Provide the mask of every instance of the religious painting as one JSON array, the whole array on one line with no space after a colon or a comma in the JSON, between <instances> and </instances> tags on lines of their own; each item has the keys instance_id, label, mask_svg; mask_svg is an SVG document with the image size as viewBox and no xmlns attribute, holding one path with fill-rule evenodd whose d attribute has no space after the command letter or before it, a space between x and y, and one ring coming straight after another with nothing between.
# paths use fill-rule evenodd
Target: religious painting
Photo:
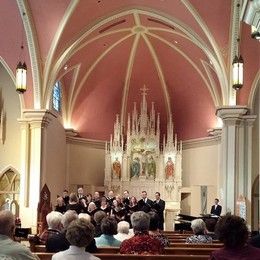
<instances>
[{"instance_id":1,"label":"religious painting","mask_svg":"<svg viewBox=\"0 0 260 260\"><path fill-rule=\"evenodd\" d=\"M165 175L166 179L170 179L174 177L174 164L171 157L168 157L168 161L166 162L165 171Z\"/></svg>"},{"instance_id":2,"label":"religious painting","mask_svg":"<svg viewBox=\"0 0 260 260\"><path fill-rule=\"evenodd\" d=\"M151 155L149 155L148 160L147 166L148 172L148 178L151 179L155 179L156 173L156 164L153 156Z\"/></svg>"},{"instance_id":3,"label":"religious painting","mask_svg":"<svg viewBox=\"0 0 260 260\"><path fill-rule=\"evenodd\" d=\"M121 164L118 159L118 157L116 157L115 160L112 165L112 178L116 179L120 179L121 177Z\"/></svg>"},{"instance_id":4,"label":"religious painting","mask_svg":"<svg viewBox=\"0 0 260 260\"><path fill-rule=\"evenodd\" d=\"M140 174L141 166L139 157L134 155L133 158L133 159L130 166L130 177L133 178L138 178Z\"/></svg>"}]
</instances>

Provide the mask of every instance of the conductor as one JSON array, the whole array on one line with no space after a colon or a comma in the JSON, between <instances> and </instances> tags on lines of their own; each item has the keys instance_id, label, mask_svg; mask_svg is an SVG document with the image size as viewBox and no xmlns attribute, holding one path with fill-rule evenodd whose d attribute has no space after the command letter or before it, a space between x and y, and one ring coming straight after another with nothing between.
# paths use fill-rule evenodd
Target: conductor
<instances>
[{"instance_id":1,"label":"conductor","mask_svg":"<svg viewBox=\"0 0 260 260\"><path fill-rule=\"evenodd\" d=\"M138 206L138 210L140 211L144 211L146 213L150 212L153 202L153 201L147 198L147 193L146 191L142 191L141 195L142 197L143 198L139 200L137 204Z\"/></svg>"},{"instance_id":2,"label":"conductor","mask_svg":"<svg viewBox=\"0 0 260 260\"><path fill-rule=\"evenodd\" d=\"M219 216L221 215L222 207L223 206L218 205L219 201L220 200L216 198L215 200L215 204L211 207L211 212L209 213Z\"/></svg>"}]
</instances>

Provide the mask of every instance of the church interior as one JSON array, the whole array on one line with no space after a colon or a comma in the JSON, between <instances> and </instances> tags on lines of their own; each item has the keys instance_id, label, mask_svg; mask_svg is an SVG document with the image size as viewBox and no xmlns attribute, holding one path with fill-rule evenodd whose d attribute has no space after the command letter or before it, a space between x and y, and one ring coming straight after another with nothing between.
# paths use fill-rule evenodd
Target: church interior
<instances>
[{"instance_id":1,"label":"church interior","mask_svg":"<svg viewBox=\"0 0 260 260\"><path fill-rule=\"evenodd\" d=\"M166 229L171 230L177 213L195 216L209 213L214 200L218 198L224 214L229 212L245 218L250 230L259 231L260 204L259 195L260 76L260 0L236 0L66 0L1 0L0 14L0 208L10 207L13 212L21 218L22 226L31 227L36 233L38 220L37 211L43 187L49 187L51 204L55 206L57 196L62 194L64 189L76 192L81 186L87 194L98 191L104 195L110 190L120 194L126 189L139 200L142 191L146 190L149 198L154 200L154 193L158 191L166 202ZM15 90L18 86L17 65L26 65L26 88Z\"/></svg>"}]
</instances>

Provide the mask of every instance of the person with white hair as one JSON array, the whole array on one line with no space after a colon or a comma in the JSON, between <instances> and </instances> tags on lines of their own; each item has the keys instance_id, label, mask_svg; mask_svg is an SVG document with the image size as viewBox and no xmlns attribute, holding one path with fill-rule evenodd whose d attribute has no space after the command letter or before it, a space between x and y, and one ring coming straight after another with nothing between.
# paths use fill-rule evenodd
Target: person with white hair
<instances>
[{"instance_id":1,"label":"person with white hair","mask_svg":"<svg viewBox=\"0 0 260 260\"><path fill-rule=\"evenodd\" d=\"M80 213L78 216L79 219L84 219L89 222L91 222L91 216L89 214L85 213Z\"/></svg>"},{"instance_id":2,"label":"person with white hair","mask_svg":"<svg viewBox=\"0 0 260 260\"><path fill-rule=\"evenodd\" d=\"M48 238L46 242L46 251L49 252L57 252L59 251L68 249L70 244L69 243L66 239L66 236L65 238L67 228L72 221L77 219L78 218L78 214L73 210L68 210L61 218L61 222L63 227L62 231L49 237Z\"/></svg>"},{"instance_id":3,"label":"person with white hair","mask_svg":"<svg viewBox=\"0 0 260 260\"><path fill-rule=\"evenodd\" d=\"M68 227L66 234L66 239L69 241L70 245L68 249L57 253L52 256L52 260L76 260L74 259L81 260L100 260L100 258L98 258L85 251L85 248L90 244L93 239L94 235L94 227L91 223L86 220L81 218L76 220L72 221Z\"/></svg>"},{"instance_id":4,"label":"person with white hair","mask_svg":"<svg viewBox=\"0 0 260 260\"><path fill-rule=\"evenodd\" d=\"M206 226L205 222L201 219L196 219L191 222L191 227L193 231L194 235L190 236L186 238L186 243L191 243L195 244L204 243L212 243L212 238L208 235L206 233Z\"/></svg>"},{"instance_id":5,"label":"person with white hair","mask_svg":"<svg viewBox=\"0 0 260 260\"><path fill-rule=\"evenodd\" d=\"M80 213L79 216L75 211L71 210L68 210L62 217L63 230L62 230L60 234L53 236L49 239L47 240L46 245L46 251L49 252L57 252L68 249L70 245L69 241L66 239L66 235L69 224L79 218L84 218L85 220L90 222L87 218L85 214ZM91 242L87 247L86 250L89 252L94 253L98 250L97 249L94 238Z\"/></svg>"},{"instance_id":6,"label":"person with white hair","mask_svg":"<svg viewBox=\"0 0 260 260\"><path fill-rule=\"evenodd\" d=\"M136 211L138 212L134 212L131 216L131 223L133 227L135 236L131 238L123 241L121 244L120 249L120 254L150 254L155 255L162 254L163 250L163 246L161 244L159 240L149 235L148 231L149 229L150 222L150 218L148 214L142 211Z\"/></svg>"},{"instance_id":7,"label":"person with white hair","mask_svg":"<svg viewBox=\"0 0 260 260\"><path fill-rule=\"evenodd\" d=\"M0 259L4 259L23 260L32 260L39 259L38 257L33 255L28 248L24 246L17 242L13 241L13 237L15 226L15 220L14 216L12 212L8 210L3 210L1 211L0 212Z\"/></svg>"},{"instance_id":8,"label":"person with white hair","mask_svg":"<svg viewBox=\"0 0 260 260\"><path fill-rule=\"evenodd\" d=\"M41 244L45 244L48 238L54 235L55 235L59 234L62 228L61 219L62 219L62 215L61 213L56 211L52 211L46 216L46 220L48 225L48 229L43 232L39 237L40 241Z\"/></svg>"},{"instance_id":9,"label":"person with white hair","mask_svg":"<svg viewBox=\"0 0 260 260\"><path fill-rule=\"evenodd\" d=\"M122 242L123 241L132 237L134 235L129 234L129 232L130 224L128 222L124 221L120 221L117 225L117 232L118 232L115 236L114 234L114 238Z\"/></svg>"},{"instance_id":10,"label":"person with white hair","mask_svg":"<svg viewBox=\"0 0 260 260\"><path fill-rule=\"evenodd\" d=\"M72 210L67 210L69 211L66 211L62 217L61 224L62 222L63 228L63 229L67 229L68 226L72 221L77 219L78 217L78 215L76 211Z\"/></svg>"}]
</instances>

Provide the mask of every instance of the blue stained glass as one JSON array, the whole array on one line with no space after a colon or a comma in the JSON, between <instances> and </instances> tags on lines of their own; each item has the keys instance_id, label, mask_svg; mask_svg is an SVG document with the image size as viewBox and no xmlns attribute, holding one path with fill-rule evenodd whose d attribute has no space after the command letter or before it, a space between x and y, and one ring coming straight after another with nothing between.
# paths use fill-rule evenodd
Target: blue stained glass
<instances>
[{"instance_id":1,"label":"blue stained glass","mask_svg":"<svg viewBox=\"0 0 260 260\"><path fill-rule=\"evenodd\" d=\"M53 109L54 109L59 112L61 112L61 83L58 81L57 81L54 86L53 89L52 101Z\"/></svg>"}]
</instances>

